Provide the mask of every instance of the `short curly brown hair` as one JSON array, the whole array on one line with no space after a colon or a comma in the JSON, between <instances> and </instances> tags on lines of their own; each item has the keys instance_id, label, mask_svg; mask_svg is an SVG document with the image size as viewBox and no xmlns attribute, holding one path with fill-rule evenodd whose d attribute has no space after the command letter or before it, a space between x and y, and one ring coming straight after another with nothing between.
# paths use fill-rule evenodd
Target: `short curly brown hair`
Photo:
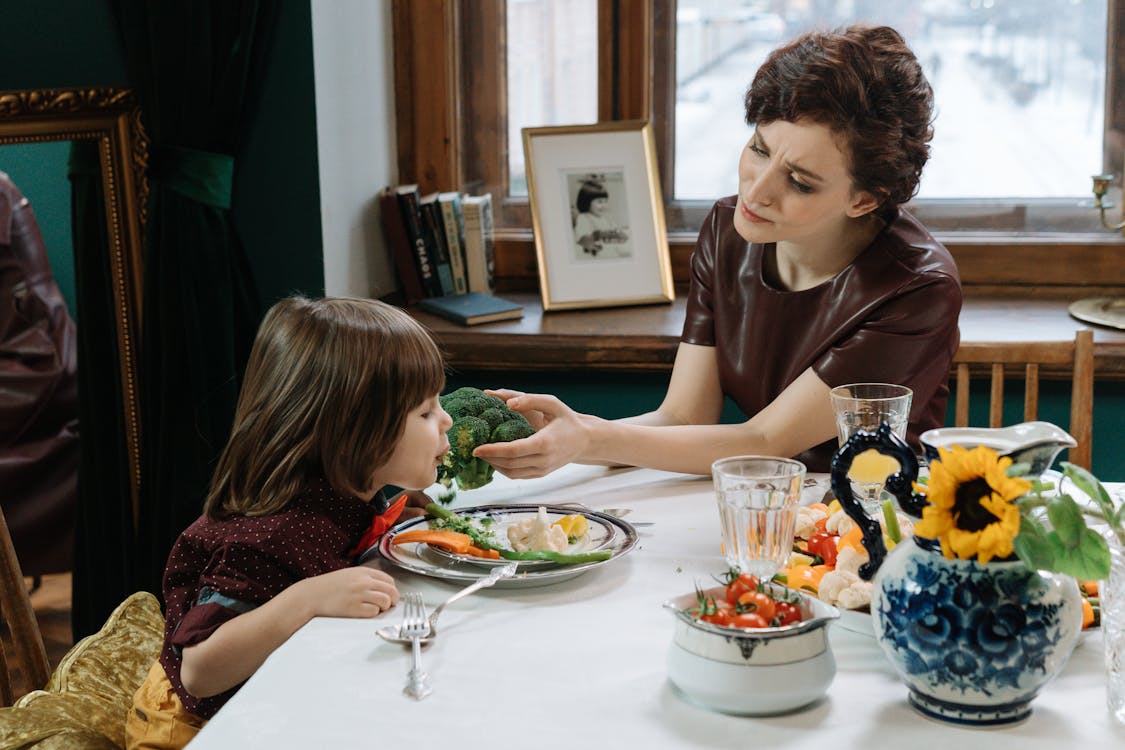
<instances>
[{"instance_id":1,"label":"short curly brown hair","mask_svg":"<svg viewBox=\"0 0 1125 750\"><path fill-rule=\"evenodd\" d=\"M929 157L933 128L933 91L917 59L898 32L886 26L854 25L832 32L809 32L772 52L756 74L745 95L745 117L748 125L778 121L796 122L803 119L819 123L844 136L850 151L850 167L854 188L875 194L884 208L905 203L916 193L922 169Z\"/></svg>"}]
</instances>

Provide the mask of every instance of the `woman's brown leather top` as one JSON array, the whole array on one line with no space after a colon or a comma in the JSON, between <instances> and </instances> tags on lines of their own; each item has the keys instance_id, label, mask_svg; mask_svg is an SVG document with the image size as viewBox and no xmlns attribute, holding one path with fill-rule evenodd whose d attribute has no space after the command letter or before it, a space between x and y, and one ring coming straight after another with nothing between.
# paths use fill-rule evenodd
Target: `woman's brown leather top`
<instances>
[{"instance_id":1,"label":"woman's brown leather top","mask_svg":"<svg viewBox=\"0 0 1125 750\"><path fill-rule=\"evenodd\" d=\"M917 220L903 210L892 210L886 217L886 226L853 262L833 278L811 289L792 292L776 288L763 275L763 259L776 248L771 244L748 244L733 228L736 199L732 196L717 202L703 225L691 261L691 284L681 342L716 347L721 388L750 418L771 402L810 366L829 387L858 382L882 382L906 385L914 390L907 440L917 449L919 433L944 424L949 366L959 343L958 320L962 299L959 275L951 255ZM827 471L837 441L830 440L797 456L812 471Z\"/></svg>"}]
</instances>

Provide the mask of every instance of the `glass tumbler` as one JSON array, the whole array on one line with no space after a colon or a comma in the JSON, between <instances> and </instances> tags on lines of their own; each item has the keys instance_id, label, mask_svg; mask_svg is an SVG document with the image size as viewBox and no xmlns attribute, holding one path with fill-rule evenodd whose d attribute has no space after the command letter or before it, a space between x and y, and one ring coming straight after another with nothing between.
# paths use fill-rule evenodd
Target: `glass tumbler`
<instances>
[{"instance_id":1,"label":"glass tumbler","mask_svg":"<svg viewBox=\"0 0 1125 750\"><path fill-rule=\"evenodd\" d=\"M1108 580L1101 582L1099 591L1101 602L1101 625L1104 641L1107 682L1107 706L1111 714L1119 724L1125 725L1125 550L1111 538L1109 544L1111 559L1111 567Z\"/></svg>"},{"instance_id":2,"label":"glass tumbler","mask_svg":"<svg viewBox=\"0 0 1125 750\"><path fill-rule=\"evenodd\" d=\"M804 464L790 459L765 456L735 456L718 460L711 466L722 532L723 553L729 565L766 581L785 565L793 546L797 512L806 468Z\"/></svg>"}]
</instances>

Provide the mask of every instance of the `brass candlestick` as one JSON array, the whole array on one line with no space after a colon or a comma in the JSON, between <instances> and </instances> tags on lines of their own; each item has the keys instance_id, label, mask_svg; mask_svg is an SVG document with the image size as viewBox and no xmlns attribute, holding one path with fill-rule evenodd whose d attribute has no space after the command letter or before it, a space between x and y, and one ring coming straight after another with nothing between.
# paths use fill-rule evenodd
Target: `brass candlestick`
<instances>
[{"instance_id":1,"label":"brass candlestick","mask_svg":"<svg viewBox=\"0 0 1125 750\"><path fill-rule=\"evenodd\" d=\"M1103 199L1107 192L1113 175L1107 174L1092 175L1093 187L1093 191L1095 198L1094 207L1098 209L1101 223L1104 228L1115 231L1125 228L1125 220L1114 225L1107 222L1105 214L1106 210L1114 207L1113 203L1105 202Z\"/></svg>"}]
</instances>

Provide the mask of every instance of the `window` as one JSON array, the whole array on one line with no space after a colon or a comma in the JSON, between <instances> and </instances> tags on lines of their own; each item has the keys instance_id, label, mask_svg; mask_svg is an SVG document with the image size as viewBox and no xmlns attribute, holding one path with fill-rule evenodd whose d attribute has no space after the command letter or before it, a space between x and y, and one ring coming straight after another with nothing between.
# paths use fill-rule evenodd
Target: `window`
<instances>
[{"instance_id":1,"label":"window","mask_svg":"<svg viewBox=\"0 0 1125 750\"><path fill-rule=\"evenodd\" d=\"M507 70L509 195L519 197L527 195L521 132L524 127L570 124L590 124L598 122L598 45L597 0L506 0L507 20Z\"/></svg>"},{"instance_id":2,"label":"window","mask_svg":"<svg viewBox=\"0 0 1125 750\"><path fill-rule=\"evenodd\" d=\"M1089 211L1077 210L1079 201L1090 196L1091 174L1101 170L1104 131L1106 0L1020 0L932 0L916 3L880 4L873 13L870 4L840 0L812 5L805 3L747 3L739 5L711 0L679 0L676 14L675 199L683 201L706 200L734 191L736 154L749 132L742 122L742 96L751 75L775 46L804 31L861 22L882 22L899 30L917 54L935 90L936 109L935 136L914 209L932 224L943 214L957 218L958 226L972 225L972 215L986 217L985 228L1014 230L1046 229L1073 214L1079 228L1092 228Z\"/></svg>"},{"instance_id":3,"label":"window","mask_svg":"<svg viewBox=\"0 0 1125 750\"><path fill-rule=\"evenodd\" d=\"M1089 175L1102 170L1120 176L1125 135L1125 41L1125 0L929 0L901 5L862 0L574 0L394 0L400 173L431 190L456 188L493 194L497 207L497 271L534 282L534 252L530 248L530 218L523 186L521 127L593 119L650 119L654 125L675 275L682 282L695 232L714 199L733 191L736 153L749 134L741 115L741 94L764 52L811 25L836 26L864 16L899 27L928 68L940 101L934 152L912 210L953 248L967 283L1036 283L1029 270L1045 256L1071 269L1052 282L1063 284L1125 284L1121 271L1105 276L1104 268L1120 268L1120 236L1101 231L1091 204ZM553 84L582 80L583 94L559 96ZM996 252L1017 253L1016 271L996 262ZM437 85L416 80L422 70L439 73ZM731 133L720 138L712 124L719 121ZM596 74L596 106L587 83ZM720 98L725 109L698 106ZM816 18L802 14L811 7L820 11ZM1038 247L1030 256L1017 252Z\"/></svg>"}]
</instances>

